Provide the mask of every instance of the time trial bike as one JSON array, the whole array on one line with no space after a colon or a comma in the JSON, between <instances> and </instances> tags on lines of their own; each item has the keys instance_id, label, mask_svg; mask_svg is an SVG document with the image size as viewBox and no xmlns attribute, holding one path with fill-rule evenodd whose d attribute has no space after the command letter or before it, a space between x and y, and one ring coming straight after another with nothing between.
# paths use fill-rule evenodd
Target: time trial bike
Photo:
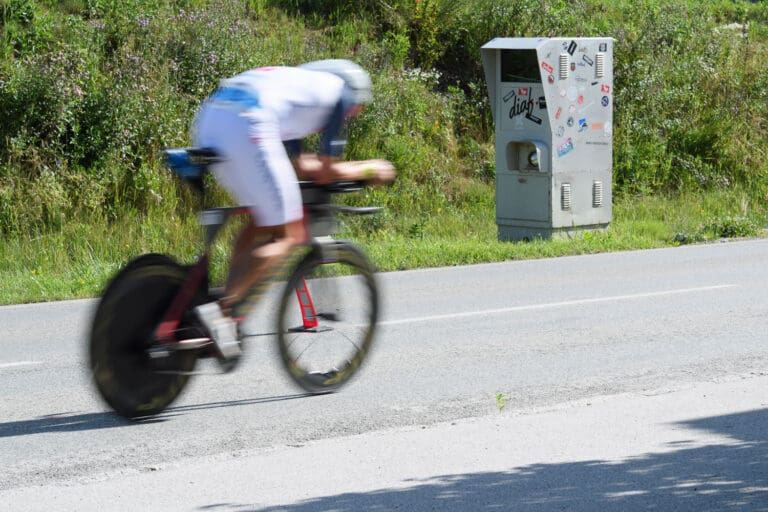
<instances>
[{"instance_id":1,"label":"time trial bike","mask_svg":"<svg viewBox=\"0 0 768 512\"><path fill-rule=\"evenodd\" d=\"M175 148L164 150L164 162L174 173L191 185L201 198L200 222L205 232L204 249L192 264L182 264L167 255L152 253L133 259L109 281L94 312L89 339L89 363L96 389L107 404L119 415L128 418L156 415L166 409L180 394L193 374L198 359L218 356L209 333L193 312L194 307L218 298L209 276L212 248L223 227L235 216L250 213L246 207L205 207L206 184L209 167L222 159L215 151L204 148ZM371 351L379 312L379 297L374 266L362 250L350 242L332 238L338 229L338 214L369 214L379 212L379 207L353 207L336 204L331 200L335 194L359 191L365 187L365 182L346 182L324 185L302 182L301 187L310 240L291 260L279 298L273 332L279 352L279 360L292 381L308 393L316 394L336 391L354 376ZM235 364L221 360L223 371L230 370Z\"/></svg>"}]
</instances>

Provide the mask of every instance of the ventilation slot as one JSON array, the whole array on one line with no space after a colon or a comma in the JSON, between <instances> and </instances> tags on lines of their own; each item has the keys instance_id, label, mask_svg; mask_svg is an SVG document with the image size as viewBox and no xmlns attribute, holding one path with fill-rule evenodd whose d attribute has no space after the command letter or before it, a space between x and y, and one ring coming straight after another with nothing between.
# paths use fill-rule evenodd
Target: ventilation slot
<instances>
[{"instance_id":1,"label":"ventilation slot","mask_svg":"<svg viewBox=\"0 0 768 512\"><path fill-rule=\"evenodd\" d=\"M560 54L559 61L559 79L563 80L567 79L569 75L570 57L567 53L562 53L564 54Z\"/></svg>"},{"instance_id":2,"label":"ventilation slot","mask_svg":"<svg viewBox=\"0 0 768 512\"><path fill-rule=\"evenodd\" d=\"M595 68L596 78L604 78L605 74L605 53L597 53L596 58L596 63Z\"/></svg>"},{"instance_id":3,"label":"ventilation slot","mask_svg":"<svg viewBox=\"0 0 768 512\"><path fill-rule=\"evenodd\" d=\"M594 181L592 189L592 204L594 208L598 208L603 206L603 185L602 181Z\"/></svg>"},{"instance_id":4,"label":"ventilation slot","mask_svg":"<svg viewBox=\"0 0 768 512\"><path fill-rule=\"evenodd\" d=\"M561 185L561 210L571 210L571 186L568 182Z\"/></svg>"}]
</instances>

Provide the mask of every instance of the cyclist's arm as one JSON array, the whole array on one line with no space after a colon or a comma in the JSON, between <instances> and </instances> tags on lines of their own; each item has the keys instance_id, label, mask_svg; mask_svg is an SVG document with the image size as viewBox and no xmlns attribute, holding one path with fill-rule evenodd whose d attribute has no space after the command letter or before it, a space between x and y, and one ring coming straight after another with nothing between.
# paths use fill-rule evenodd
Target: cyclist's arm
<instances>
[{"instance_id":1,"label":"cyclist's arm","mask_svg":"<svg viewBox=\"0 0 768 512\"><path fill-rule=\"evenodd\" d=\"M395 180L395 170L390 162L383 160L345 161L339 160L346 145L346 137L344 132L345 120L348 116L358 114L361 107L355 107L351 96L343 95L335 107L326 125L322 131L319 154L309 154L302 152L300 142L296 141L290 141L286 143L286 147L291 157L299 179L307 179L322 184L331 183L337 181L352 181L363 180L375 184L383 184Z\"/></svg>"},{"instance_id":2,"label":"cyclist's arm","mask_svg":"<svg viewBox=\"0 0 768 512\"><path fill-rule=\"evenodd\" d=\"M322 184L338 181L352 181L363 180L375 184L381 184L388 183L394 180L396 175L394 168L390 162L384 160L342 161L335 157L324 155L301 154L294 158L294 165L300 178L310 180Z\"/></svg>"}]
</instances>

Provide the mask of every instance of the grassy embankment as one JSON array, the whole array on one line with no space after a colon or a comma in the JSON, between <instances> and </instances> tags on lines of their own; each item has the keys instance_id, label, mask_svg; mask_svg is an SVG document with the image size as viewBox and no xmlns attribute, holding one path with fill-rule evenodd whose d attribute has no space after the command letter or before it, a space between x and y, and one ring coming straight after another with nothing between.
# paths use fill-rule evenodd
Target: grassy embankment
<instances>
[{"instance_id":1,"label":"grassy embankment","mask_svg":"<svg viewBox=\"0 0 768 512\"><path fill-rule=\"evenodd\" d=\"M768 6L765 2L672 0L545 2L526 0L487 2L432 0L413 1L215 0L2 0L2 37L0 55L0 304L94 296L111 273L130 257L151 250L190 259L199 239L190 195L161 168L156 155L162 147L188 144L187 131L196 107L219 78L259 64L292 64L328 56L353 58L372 71L377 98L351 130L350 158L390 158L401 172L396 185L346 200L385 205L386 214L348 224L344 235L362 242L383 270L667 246L724 237L759 235L766 220L768 121L768 70L761 59L768 48ZM493 129L479 57L479 46L494 36L551 36L558 35L615 37L614 221L608 233L585 234L572 240L498 243L494 218ZM218 245L216 274L221 275L228 243Z\"/></svg>"}]
</instances>

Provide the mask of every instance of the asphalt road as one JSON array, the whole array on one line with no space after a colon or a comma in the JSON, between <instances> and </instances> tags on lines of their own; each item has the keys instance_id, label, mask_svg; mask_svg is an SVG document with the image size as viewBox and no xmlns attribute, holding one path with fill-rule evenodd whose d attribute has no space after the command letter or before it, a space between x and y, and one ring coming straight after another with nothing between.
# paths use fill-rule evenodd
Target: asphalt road
<instances>
[{"instance_id":1,"label":"asphalt road","mask_svg":"<svg viewBox=\"0 0 768 512\"><path fill-rule=\"evenodd\" d=\"M247 359L235 374L198 376L168 412L150 421L130 424L110 414L93 395L84 363L84 339L94 301L0 307L0 509L5 495L12 510L27 510L19 497L43 489L83 486L108 492L110 482L163 473L171 468L204 467L212 461L249 461L294 448L299 456L322 442L333 448L326 467L335 467L356 439L391 432L427 432L441 440L447 425L506 420L622 396L675 396L682 411L693 398L682 393L708 383L763 382L768 372L768 344L764 326L768 307L768 240L755 240L658 250L607 254L383 274L380 280L386 301L376 351L359 378L337 395L304 397L281 375L267 338L252 338ZM766 414L749 415L750 442L761 447L750 488L757 488L743 510L768 510L768 454L765 447ZM306 496L301 483L323 475L322 463L305 476L295 464L291 470L264 467L262 473L295 477L279 491L287 504ZM531 419L530 429L505 438L508 428L475 431L493 442L526 454L520 435L534 434L543 428ZM411 445L416 452L427 440L407 436L388 440L394 450ZM622 444L621 433L634 431L613 415L613 445ZM573 427L586 445L596 445L587 427ZM420 508L406 502L402 509L473 509L459 506ZM433 474L440 471L441 453L432 453ZM563 500L531 510L562 510ZM390 481L398 476L398 463L388 460ZM334 510L329 503L294 510ZM401 509L401 505L385 500L378 509ZM580 502L589 503L589 486L578 493ZM496 394L505 396L505 410L499 412ZM222 506L223 510L258 510L258 505L240 508ZM357 504L368 503L372 495L362 493ZM354 460L345 462L354 481ZM526 462L536 463L535 453L527 453ZM759 414L766 401L754 402ZM251 329L258 331L262 327L256 318ZM466 470L482 471L482 463Z\"/></svg>"}]
</instances>

